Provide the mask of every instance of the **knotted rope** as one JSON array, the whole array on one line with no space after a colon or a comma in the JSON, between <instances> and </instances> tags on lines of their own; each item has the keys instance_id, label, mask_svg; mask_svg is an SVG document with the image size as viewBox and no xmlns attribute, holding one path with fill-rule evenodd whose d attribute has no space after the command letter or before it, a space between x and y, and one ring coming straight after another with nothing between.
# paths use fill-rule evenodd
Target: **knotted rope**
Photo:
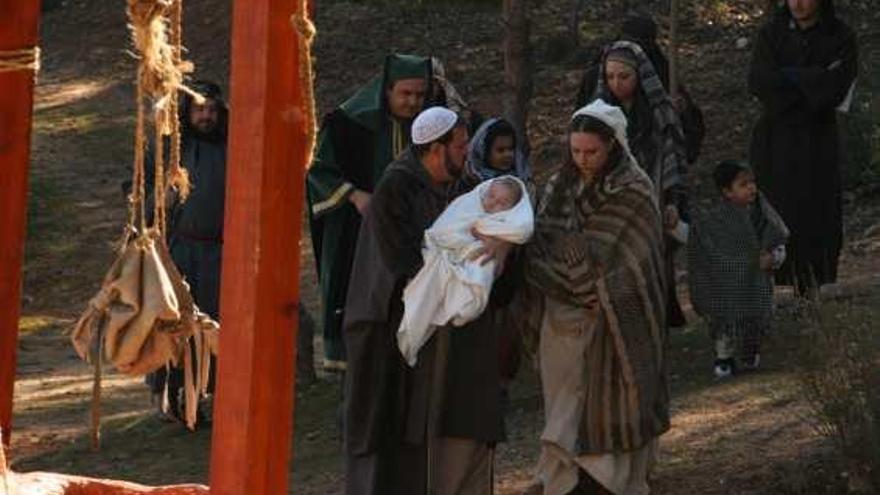
<instances>
[{"instance_id":1,"label":"knotted rope","mask_svg":"<svg viewBox=\"0 0 880 495\"><path fill-rule=\"evenodd\" d=\"M38 73L40 66L40 48L36 47L21 49L4 51L0 50L0 73L19 71L32 71Z\"/></svg>"},{"instance_id":2,"label":"knotted rope","mask_svg":"<svg viewBox=\"0 0 880 495\"><path fill-rule=\"evenodd\" d=\"M192 72L193 64L182 60L181 28L182 0L128 0L127 14L133 42L139 59L136 100L137 117L135 143L135 159L133 175L134 191L130 201L129 228L139 227L141 234L147 229L145 197L145 156L147 124L147 104L152 106L152 125L154 133L154 217L153 226L164 236L166 224L165 197L167 187L174 186L183 198L189 193L189 182L185 170L180 165L180 127L178 119L179 91L189 92L200 104L205 99L182 84L185 74ZM166 137L170 137L170 144L166 146ZM166 176L166 148L168 172Z\"/></svg>"},{"instance_id":3,"label":"knotted rope","mask_svg":"<svg viewBox=\"0 0 880 495\"><path fill-rule=\"evenodd\" d=\"M304 110L304 124L306 135L306 165L312 162L316 142L317 132L316 104L314 93L314 78L312 54L312 46L316 33L316 28L308 16L308 0L299 0L296 11L291 17L291 24L300 37L300 43L298 43L299 57L299 72Z\"/></svg>"},{"instance_id":4,"label":"knotted rope","mask_svg":"<svg viewBox=\"0 0 880 495\"><path fill-rule=\"evenodd\" d=\"M127 0L127 13L132 40L138 60L136 87L136 115L134 161L132 180L133 191L129 200L128 220L120 247L120 253L136 233L135 242L149 243L152 238L164 243L166 224L166 190L173 185L184 200L189 191L189 181L184 169L180 165L180 127L178 118L179 96L181 91L189 93L200 104L205 100L183 84L184 76L194 69L191 63L182 61L182 37L181 32L182 0ZM91 360L95 365L91 415L93 448L97 449L100 442L100 409L103 350L103 321L97 325L98 332ZM154 154L153 221L151 226L147 222L145 155L147 142L148 123L152 125L154 136ZM190 349L187 344L184 353L189 357ZM150 227L155 231L148 233Z\"/></svg>"}]
</instances>

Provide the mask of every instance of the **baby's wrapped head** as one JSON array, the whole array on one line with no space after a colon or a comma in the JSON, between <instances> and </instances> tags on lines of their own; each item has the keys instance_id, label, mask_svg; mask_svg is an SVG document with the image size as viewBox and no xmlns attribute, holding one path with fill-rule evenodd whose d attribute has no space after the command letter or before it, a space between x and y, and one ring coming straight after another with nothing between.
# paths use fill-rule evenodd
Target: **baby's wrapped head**
<instances>
[{"instance_id":1,"label":"baby's wrapped head","mask_svg":"<svg viewBox=\"0 0 880 495\"><path fill-rule=\"evenodd\" d=\"M518 204L522 197L523 191L519 182L515 179L509 176L506 176L494 179L484 193L481 199L482 207L486 213L495 213L511 209Z\"/></svg>"}]
</instances>

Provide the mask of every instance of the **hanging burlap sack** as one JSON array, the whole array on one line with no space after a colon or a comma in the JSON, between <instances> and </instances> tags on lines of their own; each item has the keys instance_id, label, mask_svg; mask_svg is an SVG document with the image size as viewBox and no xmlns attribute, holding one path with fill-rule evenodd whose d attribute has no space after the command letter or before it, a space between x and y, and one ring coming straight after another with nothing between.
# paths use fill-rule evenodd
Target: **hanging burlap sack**
<instances>
[{"instance_id":1,"label":"hanging burlap sack","mask_svg":"<svg viewBox=\"0 0 880 495\"><path fill-rule=\"evenodd\" d=\"M130 241L114 263L105 277L102 286L74 327L71 337L74 347L81 358L93 364L102 357L119 371L134 376L144 375L169 364L177 366L183 364L185 371L186 421L191 428L195 426L197 397L206 392L208 380L211 352L216 352L218 325L195 306L187 285L178 271L157 231L152 230Z\"/></svg>"},{"instance_id":2,"label":"hanging burlap sack","mask_svg":"<svg viewBox=\"0 0 880 495\"><path fill-rule=\"evenodd\" d=\"M216 354L219 325L196 307L187 285L171 258L165 240L167 192L172 192L183 202L189 187L185 171L180 165L180 131L177 112L179 91L191 92L198 102L201 98L183 85L184 74L192 70L192 64L182 60L181 32L182 0L128 0L128 15L133 42L139 59L137 83L134 165L128 224L118 257L106 275L100 290L91 301L72 332L72 341L78 355L95 366L95 384L93 390L92 426L93 446L98 447L102 365L105 360L119 371L134 376L144 375L165 366L184 366L185 420L189 428L195 428L198 396L206 393L210 371L211 353ZM151 205L147 205L144 153L148 122L154 134L155 158ZM154 208L151 222L147 221L147 206Z\"/></svg>"}]
</instances>

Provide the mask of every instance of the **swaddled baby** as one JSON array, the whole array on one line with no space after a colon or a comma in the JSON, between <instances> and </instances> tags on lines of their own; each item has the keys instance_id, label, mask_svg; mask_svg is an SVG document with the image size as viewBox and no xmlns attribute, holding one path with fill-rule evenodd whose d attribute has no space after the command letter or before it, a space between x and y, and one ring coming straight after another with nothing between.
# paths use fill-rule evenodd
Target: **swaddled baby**
<instances>
[{"instance_id":1,"label":"swaddled baby","mask_svg":"<svg viewBox=\"0 0 880 495\"><path fill-rule=\"evenodd\" d=\"M495 260L484 264L469 258L484 245L474 234L498 238L511 243L524 244L533 232L534 213L524 184L514 176L502 176L482 183L468 193L454 200L425 233L423 253L424 265L403 291L405 310L397 335L399 350L410 365L415 365L419 349L430 339L435 327L450 324L460 326L478 317L485 310L495 277Z\"/></svg>"}]
</instances>

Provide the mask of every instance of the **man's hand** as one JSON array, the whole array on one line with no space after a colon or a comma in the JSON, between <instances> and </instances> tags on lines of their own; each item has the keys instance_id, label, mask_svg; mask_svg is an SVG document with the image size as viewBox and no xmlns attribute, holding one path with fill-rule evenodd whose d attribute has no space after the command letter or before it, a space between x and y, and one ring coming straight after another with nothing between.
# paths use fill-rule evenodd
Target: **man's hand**
<instances>
[{"instance_id":1,"label":"man's hand","mask_svg":"<svg viewBox=\"0 0 880 495\"><path fill-rule=\"evenodd\" d=\"M498 275L503 271L506 259L514 244L497 238L484 235L472 230L473 235L483 243L483 246L475 251L469 258L470 261L480 260L480 264L483 265L494 259L496 262L495 274Z\"/></svg>"},{"instance_id":2,"label":"man's hand","mask_svg":"<svg viewBox=\"0 0 880 495\"><path fill-rule=\"evenodd\" d=\"M680 218L678 210L676 206L672 205L668 205L665 209L664 214L664 225L666 229L674 229L677 225Z\"/></svg>"},{"instance_id":3,"label":"man's hand","mask_svg":"<svg viewBox=\"0 0 880 495\"><path fill-rule=\"evenodd\" d=\"M673 105L677 112L681 113L685 110L687 106L687 102L683 96L679 93L674 93L676 94L671 95L671 101Z\"/></svg>"},{"instance_id":4,"label":"man's hand","mask_svg":"<svg viewBox=\"0 0 880 495\"><path fill-rule=\"evenodd\" d=\"M363 215L369 203L371 198L371 194L361 190L355 189L349 196L349 200L356 208L361 215Z\"/></svg>"},{"instance_id":5,"label":"man's hand","mask_svg":"<svg viewBox=\"0 0 880 495\"><path fill-rule=\"evenodd\" d=\"M597 314L600 308L600 301L598 295L594 294L587 295L587 297L585 306L588 312L592 314Z\"/></svg>"},{"instance_id":6,"label":"man's hand","mask_svg":"<svg viewBox=\"0 0 880 495\"><path fill-rule=\"evenodd\" d=\"M773 271L773 254L765 251L760 254L759 261L759 266L761 270L768 271Z\"/></svg>"}]
</instances>

